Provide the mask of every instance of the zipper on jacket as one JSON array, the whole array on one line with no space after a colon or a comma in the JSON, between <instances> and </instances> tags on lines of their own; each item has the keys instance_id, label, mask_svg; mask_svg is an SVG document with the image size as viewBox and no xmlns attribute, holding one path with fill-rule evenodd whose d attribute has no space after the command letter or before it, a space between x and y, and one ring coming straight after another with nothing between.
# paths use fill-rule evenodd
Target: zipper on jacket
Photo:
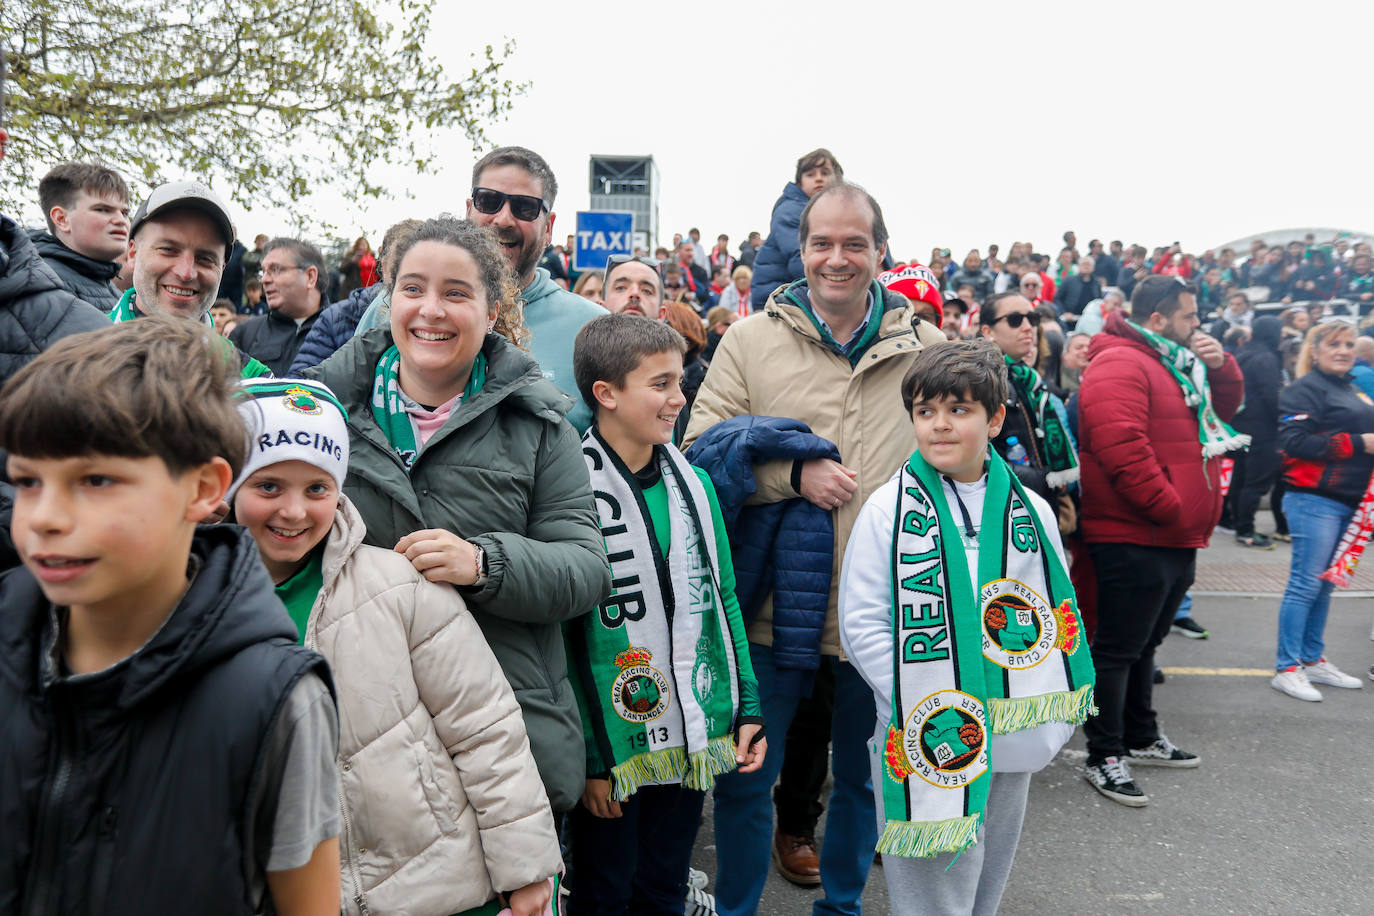
<instances>
[{"instance_id":1,"label":"zipper on jacket","mask_svg":"<svg viewBox=\"0 0 1374 916\"><path fill-rule=\"evenodd\" d=\"M45 916L56 911L57 904L54 872L60 857L62 817L66 807L74 766L73 754L74 730L69 710L61 708L62 704L54 704L57 708L58 726L54 733L53 774L45 789L38 816L38 847L29 871L29 886L25 911L32 916Z\"/></svg>"},{"instance_id":2,"label":"zipper on jacket","mask_svg":"<svg viewBox=\"0 0 1374 916\"><path fill-rule=\"evenodd\" d=\"M341 841L347 851L347 858L349 875L354 892L353 899L358 906L363 916L367 916L370 912L365 897L362 893L355 858L355 852L351 835L351 826L344 791L341 782L338 794L342 829Z\"/></svg>"}]
</instances>

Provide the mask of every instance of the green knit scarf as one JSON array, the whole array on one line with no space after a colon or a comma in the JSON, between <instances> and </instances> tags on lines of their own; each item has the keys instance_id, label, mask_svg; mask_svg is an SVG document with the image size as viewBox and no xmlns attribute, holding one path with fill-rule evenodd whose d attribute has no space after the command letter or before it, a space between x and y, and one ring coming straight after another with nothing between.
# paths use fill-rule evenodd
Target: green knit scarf
<instances>
[{"instance_id":1,"label":"green knit scarf","mask_svg":"<svg viewBox=\"0 0 1374 916\"><path fill-rule=\"evenodd\" d=\"M1221 419L1214 410L1206 366L1191 350L1127 319L1126 324L1141 335L1157 352L1162 363L1170 371L1182 392L1185 402L1196 414L1199 425L1199 439L1204 460L1249 446L1251 436L1238 433Z\"/></svg>"},{"instance_id":2,"label":"green knit scarf","mask_svg":"<svg viewBox=\"0 0 1374 916\"><path fill-rule=\"evenodd\" d=\"M1004 354L1011 382L1020 400L1031 408L1036 426L1035 433L1043 448L1047 471L1046 480L1050 487L1066 486L1079 479L1079 467L1076 451L1071 442L1064 419L1053 402L1047 385L1038 371L1019 360Z\"/></svg>"},{"instance_id":3,"label":"green knit scarf","mask_svg":"<svg viewBox=\"0 0 1374 916\"><path fill-rule=\"evenodd\" d=\"M393 344L383 354L376 365L371 403L373 416L409 474L417 458L419 449L411 419L404 407L404 397L399 384L400 358L398 348ZM473 362L469 378L463 393L463 402L482 390L487 375L487 358L480 350Z\"/></svg>"}]
</instances>

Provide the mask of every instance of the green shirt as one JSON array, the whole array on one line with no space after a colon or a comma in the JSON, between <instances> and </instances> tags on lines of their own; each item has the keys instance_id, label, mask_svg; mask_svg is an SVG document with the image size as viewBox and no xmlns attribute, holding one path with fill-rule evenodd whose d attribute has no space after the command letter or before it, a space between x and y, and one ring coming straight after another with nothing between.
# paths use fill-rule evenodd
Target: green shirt
<instances>
[{"instance_id":1,"label":"green shirt","mask_svg":"<svg viewBox=\"0 0 1374 916\"><path fill-rule=\"evenodd\" d=\"M216 340L229 358L240 367L241 378L248 379L272 376L270 368L239 350L228 338L216 335ZM117 324L136 319L144 314L135 305L135 291L131 286L121 297L110 316L113 323ZM204 320L213 328L213 320L207 312Z\"/></svg>"},{"instance_id":2,"label":"green shirt","mask_svg":"<svg viewBox=\"0 0 1374 916\"><path fill-rule=\"evenodd\" d=\"M285 606L299 633L299 643L303 644L309 616L323 583L322 576L322 550L315 550L302 568L289 578L275 587L275 593Z\"/></svg>"}]
</instances>

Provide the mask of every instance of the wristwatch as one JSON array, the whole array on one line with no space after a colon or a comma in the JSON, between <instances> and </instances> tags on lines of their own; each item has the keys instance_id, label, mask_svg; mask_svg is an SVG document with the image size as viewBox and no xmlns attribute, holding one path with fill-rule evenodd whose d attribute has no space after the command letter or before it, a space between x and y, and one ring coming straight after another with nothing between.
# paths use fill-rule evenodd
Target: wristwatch
<instances>
[{"instance_id":1,"label":"wristwatch","mask_svg":"<svg viewBox=\"0 0 1374 916\"><path fill-rule=\"evenodd\" d=\"M480 587L485 585L488 579L488 572L487 559L485 551L481 546L470 541L474 549L474 556L477 576L473 584L474 587Z\"/></svg>"}]
</instances>

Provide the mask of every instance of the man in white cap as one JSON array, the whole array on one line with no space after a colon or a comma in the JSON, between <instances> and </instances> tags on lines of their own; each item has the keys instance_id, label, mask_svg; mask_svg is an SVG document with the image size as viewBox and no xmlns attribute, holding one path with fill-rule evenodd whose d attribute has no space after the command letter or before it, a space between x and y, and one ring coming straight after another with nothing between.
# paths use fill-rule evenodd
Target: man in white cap
<instances>
[{"instance_id":1,"label":"man in white cap","mask_svg":"<svg viewBox=\"0 0 1374 916\"><path fill-rule=\"evenodd\" d=\"M208 312L215 299L235 233L226 206L205 184L192 180L167 182L155 189L139 206L130 225L127 260L133 267L133 286L123 294L110 317L116 323L132 320L157 310L208 323ZM268 368L235 348L234 352L245 378L270 375Z\"/></svg>"}]
</instances>

